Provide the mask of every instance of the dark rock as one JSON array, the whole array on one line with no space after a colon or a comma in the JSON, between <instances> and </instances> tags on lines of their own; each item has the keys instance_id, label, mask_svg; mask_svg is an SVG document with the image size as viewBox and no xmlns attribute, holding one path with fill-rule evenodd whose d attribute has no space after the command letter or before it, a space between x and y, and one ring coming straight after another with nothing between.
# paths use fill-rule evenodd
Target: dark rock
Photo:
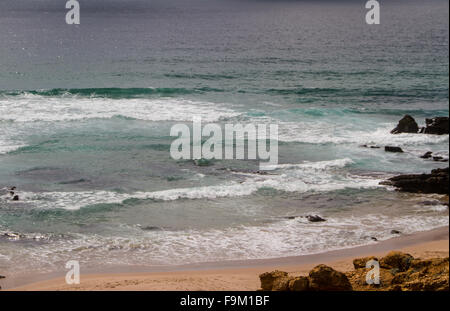
<instances>
[{"instance_id":1,"label":"dark rock","mask_svg":"<svg viewBox=\"0 0 450 311\"><path fill-rule=\"evenodd\" d=\"M420 157L420 158L427 159L431 158L432 156L432 152L430 151L426 152L425 154Z\"/></svg>"},{"instance_id":2,"label":"dark rock","mask_svg":"<svg viewBox=\"0 0 450 311\"><path fill-rule=\"evenodd\" d=\"M0 274L0 279L2 279L7 278L5 276L1 275Z\"/></svg>"},{"instance_id":3,"label":"dark rock","mask_svg":"<svg viewBox=\"0 0 450 311\"><path fill-rule=\"evenodd\" d=\"M414 119L414 118L409 115L405 115L399 122L396 128L394 128L391 132L392 134L407 133L418 133L419 129L418 125Z\"/></svg>"},{"instance_id":4,"label":"dark rock","mask_svg":"<svg viewBox=\"0 0 450 311\"><path fill-rule=\"evenodd\" d=\"M400 147L390 146L385 146L385 151L388 152L392 152L403 153L403 151Z\"/></svg>"},{"instance_id":5,"label":"dark rock","mask_svg":"<svg viewBox=\"0 0 450 311\"><path fill-rule=\"evenodd\" d=\"M401 232L397 230L391 230L391 234L400 234Z\"/></svg>"},{"instance_id":6,"label":"dark rock","mask_svg":"<svg viewBox=\"0 0 450 311\"><path fill-rule=\"evenodd\" d=\"M377 241L379 240L375 237L371 237L371 238L373 241Z\"/></svg>"},{"instance_id":7,"label":"dark rock","mask_svg":"<svg viewBox=\"0 0 450 311\"><path fill-rule=\"evenodd\" d=\"M141 230L146 231L159 231L163 230L159 227L155 226L144 226L146 227L141 227Z\"/></svg>"},{"instance_id":8,"label":"dark rock","mask_svg":"<svg viewBox=\"0 0 450 311\"><path fill-rule=\"evenodd\" d=\"M309 286L311 290L320 291L347 291L352 290L352 286L347 277L344 273L335 270L328 266L322 264L317 266L309 272Z\"/></svg>"},{"instance_id":9,"label":"dark rock","mask_svg":"<svg viewBox=\"0 0 450 311\"><path fill-rule=\"evenodd\" d=\"M440 135L449 134L449 118L447 117L436 117L434 118L425 120L426 124L426 127L422 129L421 133Z\"/></svg>"},{"instance_id":10,"label":"dark rock","mask_svg":"<svg viewBox=\"0 0 450 311\"><path fill-rule=\"evenodd\" d=\"M444 169L438 169L432 170L431 174L421 174L401 175L390 178L389 180L382 184L394 186L400 191L405 192L422 193L426 193L449 194L449 168Z\"/></svg>"},{"instance_id":11,"label":"dark rock","mask_svg":"<svg viewBox=\"0 0 450 311\"><path fill-rule=\"evenodd\" d=\"M305 217L307 218L307 220L311 222L323 222L327 220L317 215L309 215Z\"/></svg>"},{"instance_id":12,"label":"dark rock","mask_svg":"<svg viewBox=\"0 0 450 311\"><path fill-rule=\"evenodd\" d=\"M16 195L11 199L14 201L19 201L19 197L20 196Z\"/></svg>"}]
</instances>

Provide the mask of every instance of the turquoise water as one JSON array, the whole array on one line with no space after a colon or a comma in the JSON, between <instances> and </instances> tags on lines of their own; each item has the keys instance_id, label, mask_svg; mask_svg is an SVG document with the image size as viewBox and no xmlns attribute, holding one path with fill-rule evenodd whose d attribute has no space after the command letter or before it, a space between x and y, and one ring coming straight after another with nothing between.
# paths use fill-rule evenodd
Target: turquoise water
<instances>
[{"instance_id":1,"label":"turquoise water","mask_svg":"<svg viewBox=\"0 0 450 311\"><path fill-rule=\"evenodd\" d=\"M392 174L426 172L449 164L418 158L428 150L448 159L449 137L411 134L392 135L388 133L405 113L411 114L423 127L426 116L448 116L448 3L444 1L395 1L384 6L381 26L369 27L364 22L364 7L358 2L347 3L196 1L135 2L126 6L115 0L111 9L86 3L80 27L61 24L64 10L47 0L27 5L7 0L0 7L0 188L15 186L22 200L13 203L6 195L0 198L0 269L12 274L61 270L67 260L79 260L83 267L126 265L157 265L301 255L371 243L392 237L392 228L406 234L448 225L448 209L437 202L438 197L400 194L378 184ZM194 116L201 116L204 123L275 123L279 125L279 168L266 175L257 174L258 161L213 161L211 166L197 166L191 161L175 161L170 158L170 129L176 123L191 123ZM364 144L381 146L392 145L403 147L405 154L392 154L380 149L361 148ZM328 220L322 223L309 223L303 216L317 213Z\"/></svg>"}]
</instances>

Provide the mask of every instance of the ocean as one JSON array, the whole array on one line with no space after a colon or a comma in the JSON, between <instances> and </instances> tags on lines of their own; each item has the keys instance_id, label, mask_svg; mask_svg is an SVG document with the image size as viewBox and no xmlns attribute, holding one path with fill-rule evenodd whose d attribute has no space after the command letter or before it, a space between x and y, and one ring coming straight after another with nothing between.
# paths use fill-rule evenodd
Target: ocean
<instances>
[{"instance_id":1,"label":"ocean","mask_svg":"<svg viewBox=\"0 0 450 311\"><path fill-rule=\"evenodd\" d=\"M366 25L364 1L235 1L229 0L81 1L81 25L67 25L62 1L2 0L0 7L0 189L14 186L21 200L12 202L6 194L0 198L0 272L9 276L63 271L68 260L78 260L83 268L126 266L157 266L303 255L369 244L396 236L392 230L406 234L449 225L449 209L439 203L437 196L400 193L378 183L399 173L424 173L449 164L420 158L427 150L448 159L449 135L389 134L404 114L411 114L422 127L427 117L449 116L449 1L397 1L381 2L381 25ZM266 174L259 174L257 160L215 160L205 167L188 160L173 160L170 155L172 125L182 123L191 126L193 117L200 116L205 123L279 124L279 166ZM405 153L385 153L385 145L401 146ZM310 223L306 215L320 215L326 222ZM361 145L377 145L380 149L365 148Z\"/></svg>"}]
</instances>

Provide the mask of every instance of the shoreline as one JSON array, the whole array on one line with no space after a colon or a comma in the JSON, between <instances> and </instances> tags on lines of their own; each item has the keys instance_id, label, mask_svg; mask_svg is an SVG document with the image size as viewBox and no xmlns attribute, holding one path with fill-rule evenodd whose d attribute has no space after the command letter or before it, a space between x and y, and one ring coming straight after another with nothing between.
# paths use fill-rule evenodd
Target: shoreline
<instances>
[{"instance_id":1,"label":"shoreline","mask_svg":"<svg viewBox=\"0 0 450 311\"><path fill-rule=\"evenodd\" d=\"M448 256L449 236L449 227L445 226L428 231L419 232L392 238L372 244L330 251L316 254L266 259L240 260L201 263L173 266L162 266L150 267L130 266L91 270L81 271L81 285L66 285L64 279L66 271L58 272L8 280L4 279L0 283L5 290L108 290L250 290L255 290L259 288L259 274L277 269L297 274L305 274L317 264L326 264L340 271L348 271L353 269L352 260L357 257L374 256L381 256L392 250L399 250L410 253L414 256L426 258Z\"/></svg>"}]
</instances>

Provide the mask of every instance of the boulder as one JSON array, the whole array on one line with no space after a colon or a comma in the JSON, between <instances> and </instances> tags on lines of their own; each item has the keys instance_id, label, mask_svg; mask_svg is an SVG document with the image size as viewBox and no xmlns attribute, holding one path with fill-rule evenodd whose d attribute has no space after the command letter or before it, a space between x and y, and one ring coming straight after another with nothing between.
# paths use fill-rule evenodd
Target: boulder
<instances>
[{"instance_id":1,"label":"boulder","mask_svg":"<svg viewBox=\"0 0 450 311\"><path fill-rule=\"evenodd\" d=\"M309 286L311 290L318 291L347 291L352 290L352 286L347 277L343 272L339 272L328 266L322 264L317 266L309 272Z\"/></svg>"},{"instance_id":2,"label":"boulder","mask_svg":"<svg viewBox=\"0 0 450 311\"><path fill-rule=\"evenodd\" d=\"M290 280L289 285L289 290L292 291L305 291L309 290L309 281L308 277L302 276L298 277L297 277Z\"/></svg>"},{"instance_id":3,"label":"boulder","mask_svg":"<svg viewBox=\"0 0 450 311\"><path fill-rule=\"evenodd\" d=\"M327 220L317 215L309 215L305 217L307 218L307 220L311 222L323 222Z\"/></svg>"},{"instance_id":4,"label":"boulder","mask_svg":"<svg viewBox=\"0 0 450 311\"><path fill-rule=\"evenodd\" d=\"M353 264L355 269L366 268L366 264L371 260L377 260L378 262L378 258L373 256L369 256L371 257L357 258L353 260Z\"/></svg>"},{"instance_id":5,"label":"boulder","mask_svg":"<svg viewBox=\"0 0 450 311\"><path fill-rule=\"evenodd\" d=\"M275 270L276 271L268 272L264 273L260 275L259 276L261 283L261 289L264 291L272 291L274 286L275 280L280 279L287 279L288 277L288 273L283 271ZM276 286L280 286L279 282L277 282Z\"/></svg>"},{"instance_id":6,"label":"boulder","mask_svg":"<svg viewBox=\"0 0 450 311\"><path fill-rule=\"evenodd\" d=\"M428 159L432 157L432 153L433 152L429 151L424 154L425 155L420 156L420 158L427 159Z\"/></svg>"},{"instance_id":7,"label":"boulder","mask_svg":"<svg viewBox=\"0 0 450 311\"><path fill-rule=\"evenodd\" d=\"M418 125L415 120L414 118L409 115L405 115L399 122L397 126L391 132L392 134L407 133L418 133L419 129Z\"/></svg>"},{"instance_id":8,"label":"boulder","mask_svg":"<svg viewBox=\"0 0 450 311\"><path fill-rule=\"evenodd\" d=\"M449 134L449 118L447 117L434 117L436 118L427 119L425 120L426 124L426 127L421 129L421 133L430 134L440 135Z\"/></svg>"},{"instance_id":9,"label":"boulder","mask_svg":"<svg viewBox=\"0 0 450 311\"><path fill-rule=\"evenodd\" d=\"M387 269L395 269L398 271L403 272L409 269L410 266L413 259L414 259L411 255L404 253L396 251L392 251L385 256L386 257L381 258L380 263L380 267Z\"/></svg>"},{"instance_id":10,"label":"boulder","mask_svg":"<svg viewBox=\"0 0 450 311\"><path fill-rule=\"evenodd\" d=\"M391 178L387 181L381 183L385 185L390 185L396 187L400 191L404 192L421 193L426 193L449 194L449 167L444 169L435 169L431 171L431 174L422 174L400 175Z\"/></svg>"},{"instance_id":11,"label":"boulder","mask_svg":"<svg viewBox=\"0 0 450 311\"><path fill-rule=\"evenodd\" d=\"M403 153L403 151L400 147L392 146L385 146L385 151L388 152L392 152Z\"/></svg>"}]
</instances>

